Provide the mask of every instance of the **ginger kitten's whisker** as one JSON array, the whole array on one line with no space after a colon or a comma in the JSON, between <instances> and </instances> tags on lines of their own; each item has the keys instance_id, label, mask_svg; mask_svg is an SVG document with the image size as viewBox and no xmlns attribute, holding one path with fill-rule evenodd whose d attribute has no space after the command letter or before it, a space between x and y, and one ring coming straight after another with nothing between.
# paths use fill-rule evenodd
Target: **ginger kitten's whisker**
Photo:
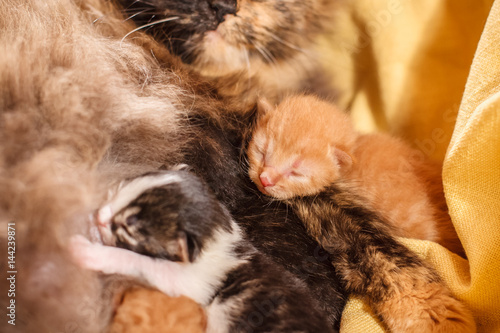
<instances>
[{"instance_id":1,"label":"ginger kitten's whisker","mask_svg":"<svg viewBox=\"0 0 500 333\"><path fill-rule=\"evenodd\" d=\"M312 201L313 205L314 204L320 193L319 193L315 195Z\"/></svg>"}]
</instances>

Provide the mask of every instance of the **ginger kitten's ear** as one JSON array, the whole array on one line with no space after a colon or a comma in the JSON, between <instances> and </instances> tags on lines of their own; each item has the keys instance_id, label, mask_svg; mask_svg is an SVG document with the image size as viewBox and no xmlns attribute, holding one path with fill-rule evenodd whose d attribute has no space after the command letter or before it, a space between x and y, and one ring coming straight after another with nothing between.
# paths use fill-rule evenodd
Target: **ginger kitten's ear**
<instances>
[{"instance_id":1,"label":"ginger kitten's ear","mask_svg":"<svg viewBox=\"0 0 500 333\"><path fill-rule=\"evenodd\" d=\"M329 154L332 159L336 165L338 165L340 169L342 172L346 172L350 170L352 166L353 162L353 160L352 156L343 150L336 147L329 147Z\"/></svg>"},{"instance_id":2,"label":"ginger kitten's ear","mask_svg":"<svg viewBox=\"0 0 500 333\"><path fill-rule=\"evenodd\" d=\"M274 110L274 107L264 98L260 98L257 104L257 106L259 115L264 115Z\"/></svg>"}]
</instances>

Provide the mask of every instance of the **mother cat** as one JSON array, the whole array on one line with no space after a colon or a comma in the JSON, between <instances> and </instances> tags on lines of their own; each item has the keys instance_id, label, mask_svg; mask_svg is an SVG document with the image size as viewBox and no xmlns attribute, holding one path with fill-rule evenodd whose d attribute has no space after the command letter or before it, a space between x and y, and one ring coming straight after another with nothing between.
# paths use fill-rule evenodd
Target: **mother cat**
<instances>
[{"instance_id":1,"label":"mother cat","mask_svg":"<svg viewBox=\"0 0 500 333\"><path fill-rule=\"evenodd\" d=\"M297 216L280 204L261 201L238 165L241 126L246 127L246 120L231 116L234 107L218 99L213 88L186 70L180 62L148 37L138 35L122 38L135 28L123 21L121 14L111 3L97 0L26 0L22 2L0 2L0 45L4 51L0 57L0 188L0 220L5 231L9 221L16 224L16 282L17 328L2 321L2 331L97 332L106 329L111 313L110 300L100 280L89 272L79 270L69 261L65 248L69 234L88 231L87 216L100 205L110 184L126 177L180 162L187 162L204 178L246 231L251 241L279 265L304 280L329 316L332 325L337 324L343 301L343 289L366 297L375 306L382 300L397 306L399 293L397 275L383 274L367 260L356 261L366 253L375 254L386 245L360 243L354 248L345 237L334 243L336 258L318 255L321 247L309 237ZM454 300L432 269L395 241L385 228L378 231L395 250L381 252L377 264L394 264L390 254L411 260L402 263L405 281L418 285L417 291L425 292L427 283L440 286L437 296L447 300ZM413 301L446 310L435 317L424 317L425 322L436 322L436 332L451 323L457 332L474 332L471 316L456 300L452 308L415 298L406 298L405 306ZM363 213L351 220L355 230L358 225L368 233L354 234L370 241L372 232L362 228L380 225L376 215ZM409 325L406 312L394 313L380 311L381 319L396 331L406 331L401 326ZM359 202L347 193L342 210L359 206ZM331 258L338 265L342 288L330 262ZM2 306L8 306L9 299L1 298ZM9 289L4 279L2 288Z\"/></svg>"},{"instance_id":2,"label":"mother cat","mask_svg":"<svg viewBox=\"0 0 500 333\"><path fill-rule=\"evenodd\" d=\"M118 0L126 9L127 15L146 31L167 46L194 70L213 82L221 95L235 97L246 106L254 103L257 97L264 95L271 101L277 101L285 94L304 90L313 91L331 97L333 90L328 85L328 79L323 77L320 69L316 38L320 33L324 33L331 29L336 20L335 15L345 0L199 0L187 1L165 0Z\"/></svg>"}]
</instances>

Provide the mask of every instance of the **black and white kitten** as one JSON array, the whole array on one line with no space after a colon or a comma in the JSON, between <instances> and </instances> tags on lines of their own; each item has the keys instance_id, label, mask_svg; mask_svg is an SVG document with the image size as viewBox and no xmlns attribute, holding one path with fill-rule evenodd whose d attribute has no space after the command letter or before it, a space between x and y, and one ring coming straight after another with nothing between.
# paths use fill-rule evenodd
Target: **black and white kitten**
<instances>
[{"instance_id":1,"label":"black and white kitten","mask_svg":"<svg viewBox=\"0 0 500 333\"><path fill-rule=\"evenodd\" d=\"M97 218L104 244L91 243L81 235L72 238L72 254L82 267L108 274L121 274L135 278L171 296L187 296L204 306L207 314L207 332L334 332L317 301L313 299L302 281L281 269L246 240L243 231L198 177L185 170L171 170L151 173L132 179L121 186L110 202L99 210Z\"/></svg>"}]
</instances>

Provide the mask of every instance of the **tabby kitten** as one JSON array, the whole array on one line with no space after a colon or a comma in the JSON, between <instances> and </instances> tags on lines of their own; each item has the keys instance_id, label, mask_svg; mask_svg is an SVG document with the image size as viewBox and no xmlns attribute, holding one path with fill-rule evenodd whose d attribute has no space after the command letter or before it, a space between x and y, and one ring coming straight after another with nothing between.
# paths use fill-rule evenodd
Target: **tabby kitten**
<instances>
[{"instance_id":1,"label":"tabby kitten","mask_svg":"<svg viewBox=\"0 0 500 333\"><path fill-rule=\"evenodd\" d=\"M158 40L162 41L196 71L214 82L220 94L227 96L232 96L248 105L252 105L260 94L271 100L278 100L286 93L307 89L320 89L332 92L324 88L326 80L321 81L315 40L318 34L328 30L340 1L333 0L196 0L187 2L168 0L140 1L129 0L120 0L127 14L137 25L142 26Z\"/></svg>"},{"instance_id":2,"label":"tabby kitten","mask_svg":"<svg viewBox=\"0 0 500 333\"><path fill-rule=\"evenodd\" d=\"M414 253L400 243L392 236L393 232L385 220L376 213L367 209L364 200L354 195L350 186L332 186L317 195L286 200L290 206L301 218L309 232L331 255L332 263L343 278L347 291L367 301L374 312L388 328L390 332L412 333L433 332L446 332L450 333L467 332L476 332L476 326L471 313L461 302L454 298L438 274Z\"/></svg>"},{"instance_id":3,"label":"tabby kitten","mask_svg":"<svg viewBox=\"0 0 500 333\"><path fill-rule=\"evenodd\" d=\"M100 209L97 218L105 246L90 242L82 236L74 236L72 243L72 254L82 267L110 274L121 274L139 279L173 297L183 295L189 297L205 307L207 318L207 332L334 332L317 302L313 299L302 281L292 275L277 268L270 260L247 241L242 230L199 179L183 168L168 171L151 173L133 179L123 185L109 203Z\"/></svg>"},{"instance_id":4,"label":"tabby kitten","mask_svg":"<svg viewBox=\"0 0 500 333\"><path fill-rule=\"evenodd\" d=\"M348 116L334 106L315 97L298 95L290 97L274 108L265 102L261 102L261 110L264 114L259 120L248 148L248 156L250 163L249 175L260 191L275 198L286 199L298 196L315 195L333 183L341 182L357 188L359 193L363 193L374 209L378 211L393 225L399 236L435 241L455 252L464 254L448 213L442 186L440 165L431 161L398 139L385 134L359 134L354 128Z\"/></svg>"}]
</instances>

